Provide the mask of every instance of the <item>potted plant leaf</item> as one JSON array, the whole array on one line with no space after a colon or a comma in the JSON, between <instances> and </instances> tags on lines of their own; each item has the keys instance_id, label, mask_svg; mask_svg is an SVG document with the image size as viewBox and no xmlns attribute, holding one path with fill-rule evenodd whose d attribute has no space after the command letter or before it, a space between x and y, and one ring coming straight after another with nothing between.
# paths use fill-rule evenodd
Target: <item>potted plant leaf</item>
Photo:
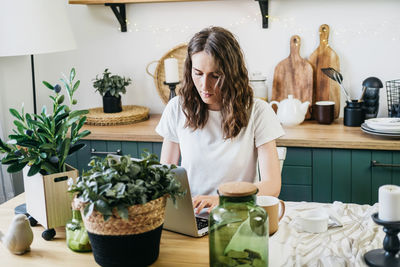
<instances>
[{"instance_id":1,"label":"potted plant leaf","mask_svg":"<svg viewBox=\"0 0 400 267\"><path fill-rule=\"evenodd\" d=\"M130 78L122 77L118 75L112 75L106 68L103 75L100 79L96 74L93 84L94 88L100 93L103 98L103 109L104 113L116 113L122 111L121 94L126 94L126 86L132 83Z\"/></svg>"},{"instance_id":2,"label":"potted plant leaf","mask_svg":"<svg viewBox=\"0 0 400 267\"><path fill-rule=\"evenodd\" d=\"M50 96L53 106L52 112L48 112L47 107L43 107L40 114L33 114L25 113L24 108L19 112L11 107L10 112L15 118L13 134L9 135L9 141L5 142L0 139L0 154L4 154L1 163L9 166L6 171L13 173L23 170L26 205L27 212L48 230L41 235L46 239L52 239L56 233L52 228L64 225L71 216L70 197L67 191L68 186L66 181L68 177L78 177L78 171L72 167L66 164L67 157L83 148L84 144L77 143L80 139L90 134L88 130L80 131L86 119L87 110L73 110L72 108L77 102L73 95L79 87L80 81L74 82L76 71L72 68L68 78L60 79L64 85L69 104L64 103L65 97L59 84L53 85L43 80L43 84L53 92Z\"/></svg>"},{"instance_id":3,"label":"potted plant leaf","mask_svg":"<svg viewBox=\"0 0 400 267\"><path fill-rule=\"evenodd\" d=\"M144 151L141 159L134 160L127 156L115 157L110 155L103 159L97 157L93 158L89 164L91 169L78 178L76 183L70 182L69 191L76 194L80 207L85 226L88 232L91 245L96 262L102 266L147 266L151 264L158 258L161 233L164 220L165 207L167 197L176 198L184 195L179 182L171 171L175 166L160 165L156 155Z\"/></svg>"}]
</instances>

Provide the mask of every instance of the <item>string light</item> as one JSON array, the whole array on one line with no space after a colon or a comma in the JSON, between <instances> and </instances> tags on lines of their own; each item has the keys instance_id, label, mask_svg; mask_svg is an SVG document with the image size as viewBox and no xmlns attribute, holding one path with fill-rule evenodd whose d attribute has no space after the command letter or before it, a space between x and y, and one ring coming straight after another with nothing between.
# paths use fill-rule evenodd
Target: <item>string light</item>
<instances>
[{"instance_id":1,"label":"string light","mask_svg":"<svg viewBox=\"0 0 400 267\"><path fill-rule=\"evenodd\" d=\"M344 24L346 25L335 24L334 30L331 30L331 34L335 35L336 42L344 44L350 43L355 39L362 37L368 38L368 37L372 32L372 36L379 37L381 34L383 38L394 41L398 41L400 38L399 34L400 25L387 20L385 20L377 24L376 21L366 22L360 21L355 25ZM188 33L192 33L198 31L199 27L178 24L174 25L163 26L150 24L148 25L141 25L137 22L130 23L129 20L126 20L128 27L128 33L135 34L145 32L151 33L157 35L167 34L167 37L171 38L173 32ZM299 25L303 25L294 17L287 17L279 16L275 15L268 15L269 22L274 24L274 28L278 29L280 27L295 33L304 35L308 34L314 38L318 35L317 25L313 28L307 27L299 27ZM255 11L250 14L245 14L234 21L232 21L227 24L230 30L234 30L240 28L253 26L260 27L261 21L261 15L259 10L255 7ZM389 29L391 29L392 36L388 36ZM166 37L157 36L161 40L166 38ZM120 32L120 26L116 29Z\"/></svg>"}]
</instances>

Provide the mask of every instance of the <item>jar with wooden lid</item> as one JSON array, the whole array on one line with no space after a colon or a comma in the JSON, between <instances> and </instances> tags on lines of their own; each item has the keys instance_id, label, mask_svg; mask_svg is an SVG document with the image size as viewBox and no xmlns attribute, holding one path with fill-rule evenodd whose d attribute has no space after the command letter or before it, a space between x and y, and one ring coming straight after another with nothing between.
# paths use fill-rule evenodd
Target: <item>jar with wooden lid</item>
<instances>
[{"instance_id":1,"label":"jar with wooden lid","mask_svg":"<svg viewBox=\"0 0 400 267\"><path fill-rule=\"evenodd\" d=\"M218 189L219 199L219 205L210 212L209 229L209 245L210 267L245 265L246 266L268 266L268 216L264 209L256 205L256 194L258 190L254 184L245 182L228 182L220 185Z\"/></svg>"}]
</instances>

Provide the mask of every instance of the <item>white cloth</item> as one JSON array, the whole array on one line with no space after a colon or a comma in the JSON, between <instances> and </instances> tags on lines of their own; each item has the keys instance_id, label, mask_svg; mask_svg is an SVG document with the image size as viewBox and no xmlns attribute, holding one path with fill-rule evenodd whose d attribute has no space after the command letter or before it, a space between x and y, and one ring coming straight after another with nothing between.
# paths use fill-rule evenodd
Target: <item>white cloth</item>
<instances>
[{"instance_id":1,"label":"white cloth","mask_svg":"<svg viewBox=\"0 0 400 267\"><path fill-rule=\"evenodd\" d=\"M269 266L277 267L282 266L337 267L367 266L363 258L364 254L372 249L383 248L383 239L385 236L381 226L374 223L371 217L372 214L378 211L378 204L373 205L344 204L341 202L335 202L331 204L300 202L285 202L286 206L286 211L285 215L279 224L278 230L269 240ZM343 226L329 229L325 232L317 234L315 233L309 233L301 231L296 220L302 213L308 210L322 208L329 209L333 209L341 219Z\"/></svg>"},{"instance_id":2,"label":"white cloth","mask_svg":"<svg viewBox=\"0 0 400 267\"><path fill-rule=\"evenodd\" d=\"M209 118L204 128L195 130L184 126L186 118L183 112L179 96L170 100L163 113L160 121L155 131L169 141L179 143L181 152L181 166L187 170L192 196L199 195L210 195L215 194L218 187L221 183L232 181L244 181L253 182L256 176L257 150L256 148L283 135L284 133L279 121L269 104L259 99L255 99L252 109L249 121L248 126L242 129L238 136L232 139L224 139L221 125L222 117L220 111L213 111L209 110Z\"/></svg>"}]
</instances>

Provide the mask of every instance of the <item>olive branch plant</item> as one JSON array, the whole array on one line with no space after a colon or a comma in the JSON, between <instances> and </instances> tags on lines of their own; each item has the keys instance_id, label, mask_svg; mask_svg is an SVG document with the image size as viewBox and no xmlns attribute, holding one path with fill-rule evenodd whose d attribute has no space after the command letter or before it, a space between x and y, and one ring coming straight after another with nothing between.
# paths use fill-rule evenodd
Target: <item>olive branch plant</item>
<instances>
[{"instance_id":1,"label":"olive branch plant","mask_svg":"<svg viewBox=\"0 0 400 267\"><path fill-rule=\"evenodd\" d=\"M88 130L80 131L86 120L86 115L89 110L72 110L72 106L78 103L73 94L77 91L80 84L80 80L74 81L77 72L72 68L68 77L61 78L60 80L64 86L69 101L68 105L64 103L65 97L61 92L63 88L58 84L53 85L46 81L42 83L54 94L49 96L52 101L53 109L50 114L44 105L40 114L33 114L25 113L23 104L21 113L11 107L9 110L11 114L15 119L13 123L16 127L9 136L9 141L5 142L0 139L0 153L5 155L1 160L2 164L9 165L7 171L11 173L21 171L26 165L30 166L28 176L32 176L38 173L44 175L62 172L66 172L66 160L68 156L83 148L86 145L77 142L82 138L90 134Z\"/></svg>"}]
</instances>

